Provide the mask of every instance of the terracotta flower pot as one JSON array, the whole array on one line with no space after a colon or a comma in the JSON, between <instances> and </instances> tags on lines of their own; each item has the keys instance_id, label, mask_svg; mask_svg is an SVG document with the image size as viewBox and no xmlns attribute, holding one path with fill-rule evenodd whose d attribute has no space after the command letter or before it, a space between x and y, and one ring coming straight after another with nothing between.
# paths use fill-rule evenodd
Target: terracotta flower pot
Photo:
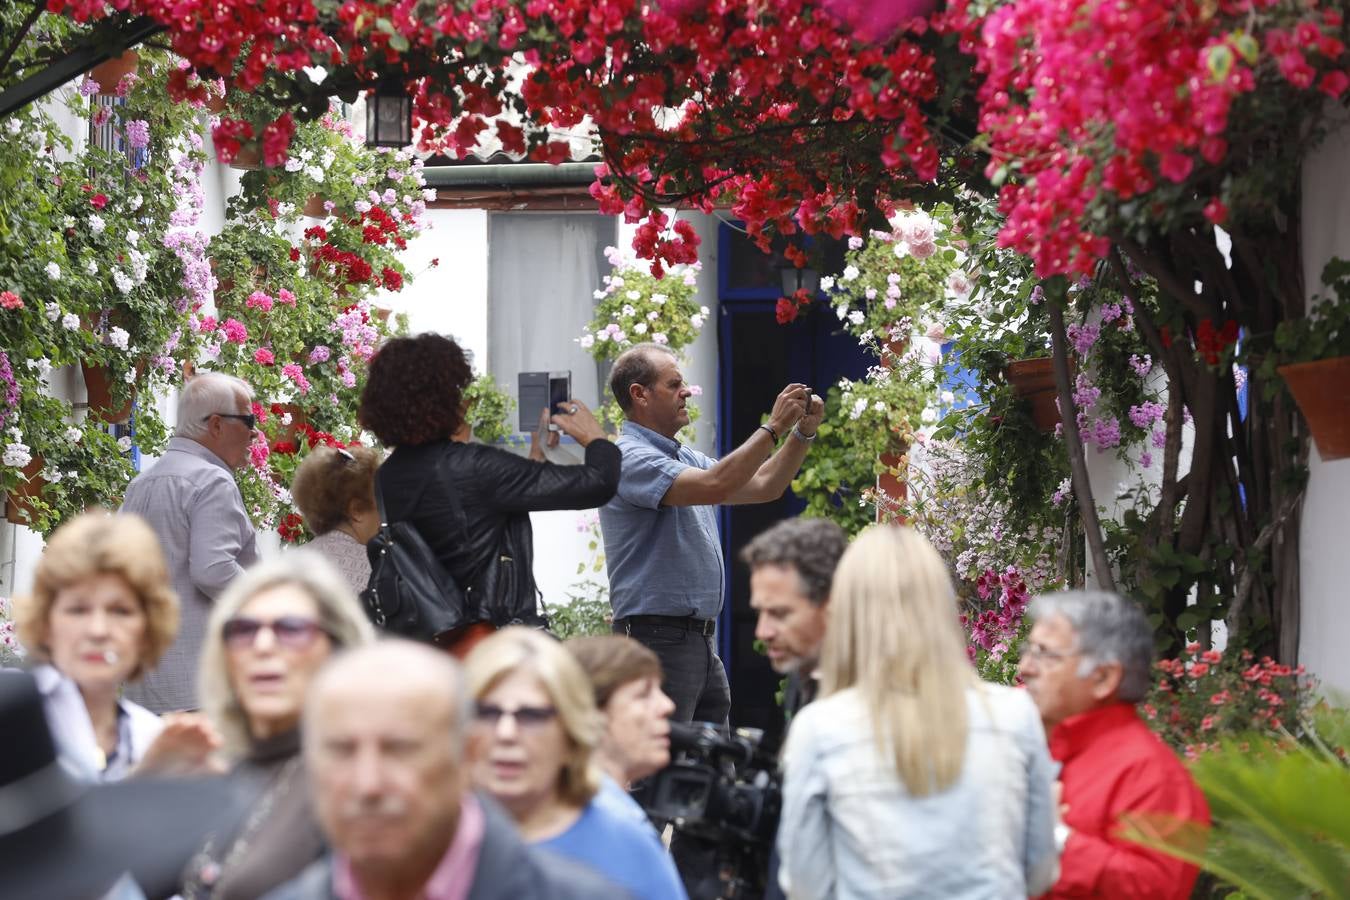
<instances>
[{"instance_id":1,"label":"terracotta flower pot","mask_svg":"<svg viewBox=\"0 0 1350 900\"><path fill-rule=\"evenodd\" d=\"M6 496L5 517L11 523L26 524L36 516L36 512L30 502L32 498L39 497L46 485L45 480L38 476L44 464L42 455L34 455L29 463L21 470L28 482L19 484Z\"/></svg>"},{"instance_id":2,"label":"terracotta flower pot","mask_svg":"<svg viewBox=\"0 0 1350 900\"><path fill-rule=\"evenodd\" d=\"M315 218L326 218L328 213L324 206L325 202L325 198L318 194L314 194L308 198L303 207L302 211L305 216Z\"/></svg>"},{"instance_id":3,"label":"terracotta flower pot","mask_svg":"<svg viewBox=\"0 0 1350 900\"><path fill-rule=\"evenodd\" d=\"M136 72L138 67L138 54L136 50L128 50L117 57L111 58L90 69L89 76L98 86L100 94L113 94L121 80L128 74Z\"/></svg>"},{"instance_id":4,"label":"terracotta flower pot","mask_svg":"<svg viewBox=\"0 0 1350 900\"><path fill-rule=\"evenodd\" d=\"M243 144L239 151L228 164L232 168L244 170L255 170L261 168L261 151L255 146Z\"/></svg>"},{"instance_id":5,"label":"terracotta flower pot","mask_svg":"<svg viewBox=\"0 0 1350 900\"><path fill-rule=\"evenodd\" d=\"M128 421L131 413L132 401L131 398L114 410L113 392L107 368L103 365L86 363L82 361L81 365L87 394L89 412L105 422L115 423Z\"/></svg>"},{"instance_id":6,"label":"terracotta flower pot","mask_svg":"<svg viewBox=\"0 0 1350 900\"><path fill-rule=\"evenodd\" d=\"M1048 357L1010 361L1005 368L1005 377L1017 396L1031 404L1031 416L1037 427L1044 431L1052 431L1061 421L1053 368L1053 360Z\"/></svg>"},{"instance_id":7,"label":"terracotta flower pot","mask_svg":"<svg viewBox=\"0 0 1350 900\"><path fill-rule=\"evenodd\" d=\"M271 417L276 420L276 429L271 445L274 450L278 443L289 442L298 445L297 437L301 434L302 427L307 421L307 416L305 411L300 405L292 403L280 404L281 413L272 413ZM292 417L290 424L284 426L281 422L282 414L288 414Z\"/></svg>"},{"instance_id":8,"label":"terracotta flower pot","mask_svg":"<svg viewBox=\"0 0 1350 900\"><path fill-rule=\"evenodd\" d=\"M1350 457L1350 355L1284 366L1278 369L1279 374L1284 378L1306 421L1319 453L1327 461Z\"/></svg>"},{"instance_id":9,"label":"terracotta flower pot","mask_svg":"<svg viewBox=\"0 0 1350 900\"><path fill-rule=\"evenodd\" d=\"M898 452L883 453L880 457L880 462L887 467L888 471L881 473L877 478L878 501L876 505L876 522L881 523L904 524L907 520L894 509L908 499L908 481L901 475L894 474L895 469L903 472L907 464L902 451Z\"/></svg>"}]
</instances>

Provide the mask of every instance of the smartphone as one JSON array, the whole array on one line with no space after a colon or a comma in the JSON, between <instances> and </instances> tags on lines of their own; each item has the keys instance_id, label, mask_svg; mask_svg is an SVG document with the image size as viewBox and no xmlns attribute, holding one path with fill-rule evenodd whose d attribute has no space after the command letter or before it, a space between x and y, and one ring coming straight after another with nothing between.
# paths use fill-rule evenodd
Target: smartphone
<instances>
[{"instance_id":1,"label":"smartphone","mask_svg":"<svg viewBox=\"0 0 1350 900\"><path fill-rule=\"evenodd\" d=\"M536 429L541 409L547 408L552 415L560 412L559 405L571 399L571 370L565 371L522 372L518 374L518 396L519 430L523 433L531 433ZM549 429L557 432L557 427L550 424Z\"/></svg>"}]
</instances>

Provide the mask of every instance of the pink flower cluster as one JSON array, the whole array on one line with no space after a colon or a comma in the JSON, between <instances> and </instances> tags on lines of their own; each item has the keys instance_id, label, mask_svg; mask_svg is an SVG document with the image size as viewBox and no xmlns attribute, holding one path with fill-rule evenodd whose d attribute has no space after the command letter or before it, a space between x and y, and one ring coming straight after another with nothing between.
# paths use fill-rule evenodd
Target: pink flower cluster
<instances>
[{"instance_id":1,"label":"pink flower cluster","mask_svg":"<svg viewBox=\"0 0 1350 900\"><path fill-rule=\"evenodd\" d=\"M975 662L979 650L985 650L998 660L1011 649L1017 638L1031 596L1019 569L1010 565L1000 574L989 568L979 576L976 583L977 593L981 601L992 603L991 607L972 615L962 615L961 620L969 632L968 655Z\"/></svg>"}]
</instances>

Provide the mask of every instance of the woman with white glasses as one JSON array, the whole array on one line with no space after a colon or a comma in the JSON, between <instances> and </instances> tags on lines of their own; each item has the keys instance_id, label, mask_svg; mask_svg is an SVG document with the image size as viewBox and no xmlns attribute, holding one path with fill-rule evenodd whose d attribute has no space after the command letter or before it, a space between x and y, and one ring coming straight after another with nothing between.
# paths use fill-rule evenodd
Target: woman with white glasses
<instances>
[{"instance_id":1,"label":"woman with white glasses","mask_svg":"<svg viewBox=\"0 0 1350 900\"><path fill-rule=\"evenodd\" d=\"M374 634L352 589L325 559L311 552L299 550L247 570L216 602L208 624L200 670L199 690L203 706L223 734L226 751L237 761L230 773L246 800L243 814L233 827L211 837L186 868L181 894L185 898L257 898L295 876L324 852L322 836L312 814L301 761L299 726L305 693L316 672L337 650L369 642Z\"/></svg>"}]
</instances>

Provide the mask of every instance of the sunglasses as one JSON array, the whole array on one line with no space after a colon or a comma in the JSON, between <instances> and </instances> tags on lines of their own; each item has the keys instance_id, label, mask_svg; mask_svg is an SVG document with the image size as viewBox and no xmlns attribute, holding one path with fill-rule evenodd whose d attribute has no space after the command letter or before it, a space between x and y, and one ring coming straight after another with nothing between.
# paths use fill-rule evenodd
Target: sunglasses
<instances>
[{"instance_id":1,"label":"sunglasses","mask_svg":"<svg viewBox=\"0 0 1350 900\"><path fill-rule=\"evenodd\" d=\"M254 618L239 616L228 620L221 626L224 645L230 650L240 650L253 647L260 632L265 630L270 632L277 645L288 650L302 650L308 648L320 634L328 634L317 621L300 616L283 616L268 623Z\"/></svg>"},{"instance_id":2,"label":"sunglasses","mask_svg":"<svg viewBox=\"0 0 1350 900\"><path fill-rule=\"evenodd\" d=\"M212 414L223 418L236 419L245 424L248 429L253 430L256 426L256 416L253 414L243 414L218 413ZM201 421L206 421L210 419L212 415L208 415Z\"/></svg>"},{"instance_id":3,"label":"sunglasses","mask_svg":"<svg viewBox=\"0 0 1350 900\"><path fill-rule=\"evenodd\" d=\"M540 707L522 706L510 711L497 705L480 703L475 707L475 718L479 723L495 728L504 717L511 717L517 726L523 730L539 728L556 717L557 711L556 707L546 706Z\"/></svg>"}]
</instances>

